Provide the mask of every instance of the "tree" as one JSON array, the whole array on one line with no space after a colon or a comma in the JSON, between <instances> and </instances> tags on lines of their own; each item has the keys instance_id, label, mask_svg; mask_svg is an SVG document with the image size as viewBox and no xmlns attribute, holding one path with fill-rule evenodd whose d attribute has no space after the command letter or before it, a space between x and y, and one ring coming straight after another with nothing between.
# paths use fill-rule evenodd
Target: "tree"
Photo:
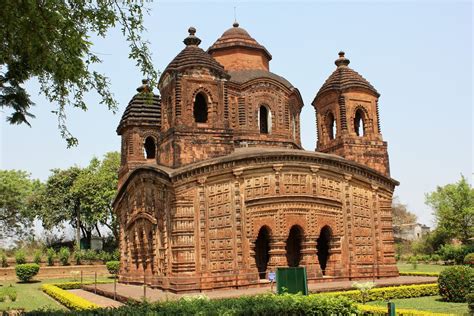
<instances>
[{"instance_id":1,"label":"tree","mask_svg":"<svg viewBox=\"0 0 474 316\"><path fill-rule=\"evenodd\" d=\"M85 168L74 184L73 190L81 197L81 202L82 212L85 212L94 222L97 233L101 235L98 224L108 227L112 232L116 240L118 240L118 225L115 214L113 211L112 203L117 192L118 178L118 173L120 165L120 154L117 152L110 152L105 154L102 161L94 157L87 168Z\"/></svg>"},{"instance_id":2,"label":"tree","mask_svg":"<svg viewBox=\"0 0 474 316\"><path fill-rule=\"evenodd\" d=\"M395 226L399 226L405 224L412 224L416 223L417 219L417 216L409 211L408 210L406 205L405 204L401 204L397 196L393 199L392 206L392 211L393 225Z\"/></svg>"},{"instance_id":3,"label":"tree","mask_svg":"<svg viewBox=\"0 0 474 316\"><path fill-rule=\"evenodd\" d=\"M0 239L13 236L13 235L22 236L29 233L34 216L30 211L28 202L34 192L40 184L39 181L30 179L30 174L24 171L18 170L0 170Z\"/></svg>"},{"instance_id":4,"label":"tree","mask_svg":"<svg viewBox=\"0 0 474 316\"><path fill-rule=\"evenodd\" d=\"M148 11L143 0L48 0L6 0L2 2L0 13L0 36L2 40L0 47L0 108L8 108L14 112L6 120L12 124L30 124L29 119L35 117L29 110L34 103L23 84L31 78L37 78L40 84L40 90L51 103L58 104L54 112L58 117L58 127L62 136L67 142L68 146L75 146L79 141L67 130L65 110L66 106L72 106L87 111L87 105L84 100L84 94L90 91L95 91L100 95L102 103L115 112L117 104L109 88L109 80L105 75L94 70L94 66L103 61L92 51L93 44L90 40L91 35L105 37L108 30L119 24L123 35L129 43L130 49L129 57L135 60L144 75L155 81L158 75L153 66L147 42L141 39L141 34L145 29L143 25L143 13Z\"/></svg>"},{"instance_id":5,"label":"tree","mask_svg":"<svg viewBox=\"0 0 474 316\"><path fill-rule=\"evenodd\" d=\"M90 244L92 233L95 229L101 236L100 224L109 227L117 239L118 235L117 222L112 207L112 202L117 192L118 172L120 164L120 155L116 151L105 154L103 161L93 158L88 166L84 168L74 166L65 170L53 169L51 175L47 180L41 195L37 199L35 203L38 217L42 220L44 228L49 230L54 227L61 226L67 223L76 229L76 242L79 246L81 235L85 238L86 243Z\"/></svg>"},{"instance_id":6,"label":"tree","mask_svg":"<svg viewBox=\"0 0 474 316\"><path fill-rule=\"evenodd\" d=\"M462 175L461 178L456 184L449 184L442 187L438 186L436 191L426 194L426 204L430 206L434 211L435 218L437 222L438 227L444 230L450 237L459 239L463 244L467 244L474 236L474 190Z\"/></svg>"}]
</instances>

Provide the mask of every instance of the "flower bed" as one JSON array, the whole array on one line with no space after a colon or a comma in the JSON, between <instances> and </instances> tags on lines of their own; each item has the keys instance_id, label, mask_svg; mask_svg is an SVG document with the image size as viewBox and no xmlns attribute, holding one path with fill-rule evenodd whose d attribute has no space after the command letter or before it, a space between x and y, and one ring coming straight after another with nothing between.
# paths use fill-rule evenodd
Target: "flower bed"
<instances>
[{"instance_id":1,"label":"flower bed","mask_svg":"<svg viewBox=\"0 0 474 316\"><path fill-rule=\"evenodd\" d=\"M440 273L438 272L399 272L400 276L427 276L438 277Z\"/></svg>"}]
</instances>

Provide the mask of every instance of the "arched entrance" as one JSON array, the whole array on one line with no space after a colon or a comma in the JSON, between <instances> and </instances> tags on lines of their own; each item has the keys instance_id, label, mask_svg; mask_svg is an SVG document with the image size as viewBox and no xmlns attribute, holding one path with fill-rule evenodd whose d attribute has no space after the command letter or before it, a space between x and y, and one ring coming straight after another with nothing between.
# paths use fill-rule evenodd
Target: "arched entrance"
<instances>
[{"instance_id":1,"label":"arched entrance","mask_svg":"<svg viewBox=\"0 0 474 316\"><path fill-rule=\"evenodd\" d=\"M286 252L287 262L289 267L298 267L300 263L301 257L302 240L304 235L303 230L299 225L295 225L291 227L288 238L286 242Z\"/></svg>"},{"instance_id":2,"label":"arched entrance","mask_svg":"<svg viewBox=\"0 0 474 316\"><path fill-rule=\"evenodd\" d=\"M268 226L264 226L260 228L257 238L255 242L255 258L256 264L259 274L259 279L266 279L266 272L269 260L270 240L270 230Z\"/></svg>"},{"instance_id":3,"label":"arched entrance","mask_svg":"<svg viewBox=\"0 0 474 316\"><path fill-rule=\"evenodd\" d=\"M317 254L321 270L324 276L326 271L326 268L330 255L329 251L330 247L330 243L332 236L332 231L330 227L329 226L325 226L321 229L319 237L317 240Z\"/></svg>"}]
</instances>

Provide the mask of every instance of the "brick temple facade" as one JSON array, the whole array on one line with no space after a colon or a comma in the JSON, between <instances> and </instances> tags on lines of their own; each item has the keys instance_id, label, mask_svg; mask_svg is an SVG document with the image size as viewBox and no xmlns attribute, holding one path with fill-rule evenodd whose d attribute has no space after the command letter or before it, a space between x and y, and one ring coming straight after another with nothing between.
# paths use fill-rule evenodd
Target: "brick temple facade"
<instances>
[{"instance_id":1,"label":"brick temple facade","mask_svg":"<svg viewBox=\"0 0 474 316\"><path fill-rule=\"evenodd\" d=\"M300 115L303 103L300 93L288 80L269 71L272 55L235 22L206 52L199 47L200 41L192 27L184 41L185 47L169 64L162 74L158 84L159 96L144 82L124 112L117 131L122 138L122 159L119 177L119 191L114 205L120 225L121 283L143 283L174 292L207 290L240 286L252 286L264 283L269 271L286 266L306 266L309 282L334 280L397 276L399 272L395 266L391 211L392 194L397 182L390 178L387 145L382 139L378 110L379 94L371 84L348 66L349 62L342 51L336 61L336 69L319 90L312 104L316 112L318 142L316 151L303 151L300 138Z\"/></svg>"}]
</instances>

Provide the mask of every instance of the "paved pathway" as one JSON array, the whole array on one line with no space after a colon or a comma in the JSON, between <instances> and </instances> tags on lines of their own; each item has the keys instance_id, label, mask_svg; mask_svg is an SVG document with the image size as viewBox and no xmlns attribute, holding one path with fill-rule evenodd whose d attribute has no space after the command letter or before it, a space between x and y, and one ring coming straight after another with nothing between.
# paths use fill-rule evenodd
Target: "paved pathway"
<instances>
[{"instance_id":1,"label":"paved pathway","mask_svg":"<svg viewBox=\"0 0 474 316\"><path fill-rule=\"evenodd\" d=\"M104 307L118 307L124 304L122 304L122 303L101 295L95 294L91 292L80 289L76 289L72 290L68 291L71 292L76 295L81 297L99 306Z\"/></svg>"},{"instance_id":2,"label":"paved pathway","mask_svg":"<svg viewBox=\"0 0 474 316\"><path fill-rule=\"evenodd\" d=\"M172 299L177 299L182 296L188 296L205 295L210 298L219 298L236 297L244 295L253 295L267 293L271 291L270 284L264 284L259 287L253 288L246 288L208 291L200 293L175 294L157 289L146 288L146 296L147 300L152 301ZM438 277L403 276L392 278L380 279L374 280L378 287L387 286L409 284L415 284L436 283ZM142 300L144 296L143 286L123 284L117 283L117 299L124 302L129 298L136 300ZM323 292L353 289L352 284L355 281L335 281L331 282L322 282L308 285L310 292ZM112 297L114 292L114 284L97 284L97 293L108 297ZM94 285L83 286L84 290L94 291ZM272 289L275 290L275 285Z\"/></svg>"}]
</instances>

